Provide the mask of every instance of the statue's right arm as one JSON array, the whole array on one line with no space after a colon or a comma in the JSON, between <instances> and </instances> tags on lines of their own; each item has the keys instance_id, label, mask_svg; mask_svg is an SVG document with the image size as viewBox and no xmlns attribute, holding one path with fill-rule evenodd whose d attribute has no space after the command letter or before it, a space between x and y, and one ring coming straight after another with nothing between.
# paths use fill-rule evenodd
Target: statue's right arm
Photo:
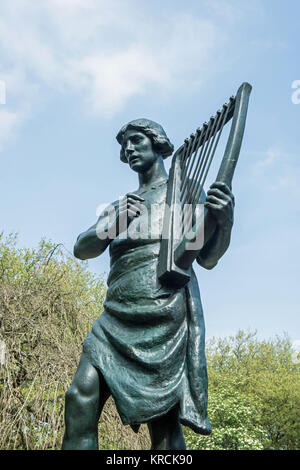
<instances>
[{"instance_id":1,"label":"statue's right arm","mask_svg":"<svg viewBox=\"0 0 300 470\"><path fill-rule=\"evenodd\" d=\"M125 197L115 202L106 208L104 212L100 216L96 224L91 227L85 232L81 233L78 237L74 247L74 256L82 260L96 257L102 254L109 245L112 240L121 232L127 229L128 225L143 209L142 202L144 202L143 198L133 193L128 193Z\"/></svg>"},{"instance_id":2,"label":"statue's right arm","mask_svg":"<svg viewBox=\"0 0 300 470\"><path fill-rule=\"evenodd\" d=\"M117 203L114 203L106 209L99 217L97 222L86 231L80 234L77 239L74 248L74 256L79 259L84 260L97 257L102 254L116 235L116 225L117 215L115 209Z\"/></svg>"}]
</instances>

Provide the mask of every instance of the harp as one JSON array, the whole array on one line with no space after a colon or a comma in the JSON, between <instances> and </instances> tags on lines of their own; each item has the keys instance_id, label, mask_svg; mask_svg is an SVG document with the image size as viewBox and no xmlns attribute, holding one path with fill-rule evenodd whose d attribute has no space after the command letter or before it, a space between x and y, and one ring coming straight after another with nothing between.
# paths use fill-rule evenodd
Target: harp
<instances>
[{"instance_id":1,"label":"harp","mask_svg":"<svg viewBox=\"0 0 300 470\"><path fill-rule=\"evenodd\" d=\"M217 174L216 181L225 182L231 189L232 179L239 155L245 127L249 98L252 88L249 83L243 83L238 90L236 96L232 96L214 116L193 134L185 140L183 145L175 152L170 169L160 251L158 263L158 277L161 283L173 285L178 288L183 287L190 279L192 263L198 255L200 250L213 234L216 228L216 222L209 214L208 210L204 208L200 222L195 221L195 213L201 202L201 194L224 127L231 120L231 127L224 154ZM200 249L195 249L193 242L200 239L204 240Z\"/></svg>"}]
</instances>

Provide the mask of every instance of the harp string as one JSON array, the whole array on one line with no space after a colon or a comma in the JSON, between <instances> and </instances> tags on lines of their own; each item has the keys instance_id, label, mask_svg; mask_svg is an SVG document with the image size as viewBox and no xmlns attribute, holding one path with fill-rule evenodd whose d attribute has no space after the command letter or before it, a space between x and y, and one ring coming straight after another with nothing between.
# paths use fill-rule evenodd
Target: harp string
<instances>
[{"instance_id":1,"label":"harp string","mask_svg":"<svg viewBox=\"0 0 300 470\"><path fill-rule=\"evenodd\" d=\"M195 174L199 174L202 164L204 158L208 147L211 136L215 128L216 122L214 117L211 117L204 134L203 144L201 148L200 154L198 158L197 163L194 169L193 177L192 182L192 188L195 181ZM190 193L188 185L186 183L185 190L186 188L184 195L180 196L182 197L181 209L182 211L182 227L184 227L184 234L188 230L192 220L191 215L189 209L190 205L187 205L186 202ZM188 180L185 181L188 183Z\"/></svg>"},{"instance_id":2,"label":"harp string","mask_svg":"<svg viewBox=\"0 0 300 470\"><path fill-rule=\"evenodd\" d=\"M213 122L213 118L211 118L206 129L205 128L204 139L205 145L204 143L201 147L200 154L197 161L196 165L194 169L193 176L194 176L197 171L198 168L201 163L201 159L203 152L204 149L210 134L211 128ZM181 199L182 207L185 203L190 189L188 185L189 181L186 178L184 188L181 195Z\"/></svg>"},{"instance_id":3,"label":"harp string","mask_svg":"<svg viewBox=\"0 0 300 470\"><path fill-rule=\"evenodd\" d=\"M204 174L202 181L201 181L196 193L195 200L196 201L197 201L201 194L203 187L205 183L208 172L215 154L216 149L222 133L226 121L230 106L230 104L229 103L223 120L221 126L217 139L214 146L213 151L211 156L205 173Z\"/></svg>"},{"instance_id":4,"label":"harp string","mask_svg":"<svg viewBox=\"0 0 300 470\"><path fill-rule=\"evenodd\" d=\"M196 139L197 143L195 150L193 145L193 148L191 154L194 152L193 158L190 156L188 163L185 167L182 175L180 191L181 191L181 200L182 198L189 180L191 175L191 172L194 166L196 159L197 154L202 141L202 138L206 129L207 129L208 124L204 123L202 128L201 129L197 129L197 135L198 135Z\"/></svg>"},{"instance_id":5,"label":"harp string","mask_svg":"<svg viewBox=\"0 0 300 470\"><path fill-rule=\"evenodd\" d=\"M186 186L190 182L189 180L190 174L194 165L199 147L204 144L207 140L207 131L203 137L204 132L207 128L208 124L205 122L200 130L199 127L196 131L197 135L191 134L190 138L186 138L182 147L182 155L180 158L180 165L182 172L181 177L180 192L181 196L184 194ZM229 105L231 109L229 109L233 114L235 97L231 96ZM225 125L231 117L229 112L225 122ZM221 126L218 125L215 133L219 131ZM217 118L217 116L210 118L210 122ZM194 158L190 158L192 154L194 154ZM218 111L217 115L218 114L222 111ZM189 177L186 177L188 172ZM222 107L224 108L227 104ZM186 165L186 160L188 162ZM194 171L195 176L196 171Z\"/></svg>"},{"instance_id":6,"label":"harp string","mask_svg":"<svg viewBox=\"0 0 300 470\"><path fill-rule=\"evenodd\" d=\"M189 140L187 137L184 142L183 151L182 161L183 160L185 160L188 147Z\"/></svg>"},{"instance_id":7,"label":"harp string","mask_svg":"<svg viewBox=\"0 0 300 470\"><path fill-rule=\"evenodd\" d=\"M202 143L199 156L197 157L198 152L194 155L194 159L192 160L196 161L196 156L197 158L197 162L193 170L193 175L189 175L193 179L198 170L199 166L201 166L203 150L204 150L210 137L212 124L214 123L214 119L215 118L211 117L207 125L208 126L202 129L204 130L203 137L203 141L201 138L200 144ZM189 192L190 189L188 183L189 185L189 180L190 179L186 178L184 184L181 196L182 205L184 205L186 202Z\"/></svg>"},{"instance_id":8,"label":"harp string","mask_svg":"<svg viewBox=\"0 0 300 470\"><path fill-rule=\"evenodd\" d=\"M185 179L186 174L188 170L190 167L191 159L192 161L191 156L195 150L195 146L197 149L198 143L198 129L197 131L197 135L191 133L190 140L192 143L191 149L187 152L185 157L181 162L182 173L181 178L181 184L180 189L182 189L182 185Z\"/></svg>"},{"instance_id":9,"label":"harp string","mask_svg":"<svg viewBox=\"0 0 300 470\"><path fill-rule=\"evenodd\" d=\"M184 167L184 165L186 161L192 153L196 142L196 139L194 134L191 134L190 138L187 138L185 139L183 148L182 155L180 162L180 166L182 170L183 173L184 169L185 171L186 165ZM192 146L192 150L191 148Z\"/></svg>"},{"instance_id":10,"label":"harp string","mask_svg":"<svg viewBox=\"0 0 300 470\"><path fill-rule=\"evenodd\" d=\"M192 192L191 193L191 204L193 204L194 205L197 201L196 197L203 174L205 174L205 170L208 163L209 161L211 164L211 150L213 146L216 136L218 132L214 132L214 133L211 139L209 149L207 153L201 169L201 171L197 176L197 184L195 184ZM223 126L225 121L228 113L229 106L225 105L224 104L222 111L218 113L217 121L215 126L218 130L219 124L221 122Z\"/></svg>"},{"instance_id":11,"label":"harp string","mask_svg":"<svg viewBox=\"0 0 300 470\"><path fill-rule=\"evenodd\" d=\"M197 185L194 185L191 195L190 205L191 209L188 213L188 216L186 220L184 225L186 229L185 233L192 228L192 220L196 205L199 201L204 184L210 167L220 138L222 133L223 128L226 122L230 106L230 104L224 105L222 110L219 114L216 127L218 131L214 133L213 137L211 140L209 150L203 163L200 175L201 176L197 175ZM217 133L218 135L216 142L215 140ZM220 122L221 124L220 129L219 126ZM213 146L213 150L211 154L211 152Z\"/></svg>"},{"instance_id":12,"label":"harp string","mask_svg":"<svg viewBox=\"0 0 300 470\"><path fill-rule=\"evenodd\" d=\"M182 204L184 205L193 192L198 179L198 177L204 162L208 147L209 147L210 140L215 130L217 122L216 122L215 118L211 118L209 122L209 124L205 134L205 143L202 145L200 154L195 168L194 171L190 188L189 189L187 185L187 189L182 200ZM208 133L208 138L207 136Z\"/></svg>"},{"instance_id":13,"label":"harp string","mask_svg":"<svg viewBox=\"0 0 300 470\"><path fill-rule=\"evenodd\" d=\"M192 145L193 142L191 138L190 139L186 138L188 139L185 139L185 144L183 156L181 162L181 169L183 166L185 161L186 161L190 154L190 149Z\"/></svg>"}]
</instances>

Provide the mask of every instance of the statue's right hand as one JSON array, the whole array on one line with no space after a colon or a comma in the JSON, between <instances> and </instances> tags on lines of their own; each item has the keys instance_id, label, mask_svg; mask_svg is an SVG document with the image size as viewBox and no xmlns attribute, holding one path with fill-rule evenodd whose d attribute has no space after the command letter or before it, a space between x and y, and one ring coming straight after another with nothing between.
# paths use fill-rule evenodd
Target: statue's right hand
<instances>
[{"instance_id":1,"label":"statue's right hand","mask_svg":"<svg viewBox=\"0 0 300 470\"><path fill-rule=\"evenodd\" d=\"M121 199L117 208L116 212L117 220L118 224L123 230L127 228L129 224L133 219L141 214L143 207L141 203L145 200L143 198L133 193L129 193Z\"/></svg>"}]
</instances>

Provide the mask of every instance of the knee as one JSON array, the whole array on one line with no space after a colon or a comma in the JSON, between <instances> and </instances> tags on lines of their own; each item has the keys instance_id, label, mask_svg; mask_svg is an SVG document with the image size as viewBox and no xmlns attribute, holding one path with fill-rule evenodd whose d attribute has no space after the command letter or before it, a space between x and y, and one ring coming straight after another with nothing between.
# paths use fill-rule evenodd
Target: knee
<instances>
[{"instance_id":1,"label":"knee","mask_svg":"<svg viewBox=\"0 0 300 470\"><path fill-rule=\"evenodd\" d=\"M78 380L78 378L75 378L65 395L66 406L70 405L68 406L79 408L85 407L88 403L93 403L98 400L99 396L99 389L97 380L91 380L90 376L84 380Z\"/></svg>"},{"instance_id":2,"label":"knee","mask_svg":"<svg viewBox=\"0 0 300 470\"><path fill-rule=\"evenodd\" d=\"M83 394L80 388L76 384L72 384L65 394L65 410L66 414L69 418L73 416L84 415L87 413L91 406L94 408L98 401L96 395L91 395Z\"/></svg>"},{"instance_id":3,"label":"knee","mask_svg":"<svg viewBox=\"0 0 300 470\"><path fill-rule=\"evenodd\" d=\"M73 404L78 403L78 405L81 401L81 395L79 389L76 385L72 384L67 391L65 395L65 400L66 404Z\"/></svg>"}]
</instances>

